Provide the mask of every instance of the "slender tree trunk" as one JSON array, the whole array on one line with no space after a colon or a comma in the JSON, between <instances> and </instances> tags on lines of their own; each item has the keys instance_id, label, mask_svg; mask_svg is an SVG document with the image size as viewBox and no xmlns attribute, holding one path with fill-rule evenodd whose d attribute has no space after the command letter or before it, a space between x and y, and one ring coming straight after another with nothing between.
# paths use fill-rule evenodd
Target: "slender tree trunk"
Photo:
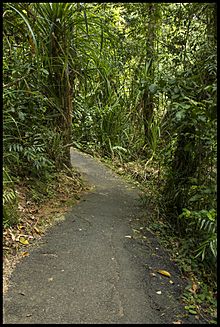
<instances>
[{"instance_id":1,"label":"slender tree trunk","mask_svg":"<svg viewBox=\"0 0 220 327\"><path fill-rule=\"evenodd\" d=\"M146 8L148 13L148 26L146 30L146 63L149 63L149 66L145 78L147 81L146 89L145 89L142 100L143 108L143 114L144 136L144 144L147 145L149 141L150 135L150 124L153 118L154 100L153 94L149 90L149 84L153 84L154 80L155 66L155 44L156 30L157 26L156 21L157 21L156 16L157 4L153 3L149 3Z\"/></svg>"},{"instance_id":2,"label":"slender tree trunk","mask_svg":"<svg viewBox=\"0 0 220 327\"><path fill-rule=\"evenodd\" d=\"M64 119L63 124L64 138L65 154L66 154L65 159L66 157L65 164L69 167L71 167L70 153L70 149L72 138L71 140L72 130L72 122L73 102L73 87L70 83L68 70L66 70L65 77L65 81L64 85L66 85L63 96L64 96Z\"/></svg>"},{"instance_id":3,"label":"slender tree trunk","mask_svg":"<svg viewBox=\"0 0 220 327\"><path fill-rule=\"evenodd\" d=\"M144 144L147 145L149 141L150 135L150 124L152 120L153 114L154 103L153 100L153 95L151 94L147 91L145 91L143 95L143 115L144 133Z\"/></svg>"}]
</instances>

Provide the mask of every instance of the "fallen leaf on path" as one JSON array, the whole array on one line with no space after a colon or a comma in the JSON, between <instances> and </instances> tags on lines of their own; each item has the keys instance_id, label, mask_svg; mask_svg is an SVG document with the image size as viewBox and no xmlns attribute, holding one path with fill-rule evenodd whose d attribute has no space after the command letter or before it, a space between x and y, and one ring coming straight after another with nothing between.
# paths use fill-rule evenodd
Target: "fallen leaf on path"
<instances>
[{"instance_id":1,"label":"fallen leaf on path","mask_svg":"<svg viewBox=\"0 0 220 327\"><path fill-rule=\"evenodd\" d=\"M157 272L162 275L169 277L171 277L171 275L168 271L162 270L158 270Z\"/></svg>"},{"instance_id":2,"label":"fallen leaf on path","mask_svg":"<svg viewBox=\"0 0 220 327\"><path fill-rule=\"evenodd\" d=\"M136 229L132 229L133 232L136 233L140 233L140 231Z\"/></svg>"},{"instance_id":3,"label":"fallen leaf on path","mask_svg":"<svg viewBox=\"0 0 220 327\"><path fill-rule=\"evenodd\" d=\"M25 245L29 244L28 239L27 241L24 237L20 237L19 240L20 243L24 245Z\"/></svg>"},{"instance_id":4,"label":"fallen leaf on path","mask_svg":"<svg viewBox=\"0 0 220 327\"><path fill-rule=\"evenodd\" d=\"M11 237L12 241L15 241L16 239L16 237L14 233L10 232Z\"/></svg>"},{"instance_id":5,"label":"fallen leaf on path","mask_svg":"<svg viewBox=\"0 0 220 327\"><path fill-rule=\"evenodd\" d=\"M154 273L150 273L151 276L155 277L157 275Z\"/></svg>"},{"instance_id":6,"label":"fallen leaf on path","mask_svg":"<svg viewBox=\"0 0 220 327\"><path fill-rule=\"evenodd\" d=\"M18 225L18 229L20 230L25 228L26 227L22 225Z\"/></svg>"},{"instance_id":7,"label":"fallen leaf on path","mask_svg":"<svg viewBox=\"0 0 220 327\"><path fill-rule=\"evenodd\" d=\"M34 227L34 230L37 232L35 233L41 234L38 228L36 227Z\"/></svg>"},{"instance_id":8,"label":"fallen leaf on path","mask_svg":"<svg viewBox=\"0 0 220 327\"><path fill-rule=\"evenodd\" d=\"M19 242L19 240L21 236L20 234L16 236L15 241L18 242Z\"/></svg>"},{"instance_id":9,"label":"fallen leaf on path","mask_svg":"<svg viewBox=\"0 0 220 327\"><path fill-rule=\"evenodd\" d=\"M25 251L21 253L23 257L24 256L29 256L29 252Z\"/></svg>"}]
</instances>

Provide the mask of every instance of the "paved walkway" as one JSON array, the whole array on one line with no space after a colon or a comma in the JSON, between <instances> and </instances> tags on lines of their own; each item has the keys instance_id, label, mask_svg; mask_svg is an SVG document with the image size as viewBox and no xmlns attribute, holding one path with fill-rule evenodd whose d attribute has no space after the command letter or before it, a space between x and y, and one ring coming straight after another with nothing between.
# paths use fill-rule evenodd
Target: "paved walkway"
<instances>
[{"instance_id":1,"label":"paved walkway","mask_svg":"<svg viewBox=\"0 0 220 327\"><path fill-rule=\"evenodd\" d=\"M72 165L78 169L94 188L66 215L66 219L50 229L42 239L40 246L31 248L30 256L24 258L17 266L12 275L10 288L4 299L4 323L17 324L64 324L91 323L95 324L122 323L165 324L182 319L178 315L183 313L179 301L182 284L178 268L170 261L167 255L159 246L156 239L149 233L147 242L134 238L125 237L133 234L132 230L144 210L140 208L139 195L139 190L126 183L97 160L72 149ZM157 269L166 269L171 273L174 284L170 284L168 277L150 274Z\"/></svg>"}]
</instances>

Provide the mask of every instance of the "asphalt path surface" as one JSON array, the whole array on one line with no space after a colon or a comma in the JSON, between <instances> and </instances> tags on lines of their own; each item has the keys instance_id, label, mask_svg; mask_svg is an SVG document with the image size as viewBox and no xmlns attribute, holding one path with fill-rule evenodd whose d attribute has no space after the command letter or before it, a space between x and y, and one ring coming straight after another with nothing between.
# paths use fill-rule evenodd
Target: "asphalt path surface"
<instances>
[{"instance_id":1,"label":"asphalt path surface","mask_svg":"<svg viewBox=\"0 0 220 327\"><path fill-rule=\"evenodd\" d=\"M141 218L147 212L141 205L138 189L124 181L102 163L88 155L72 149L71 154L72 164L93 187L91 191L82 197L79 203L72 208L63 221L50 228L38 246L31 248L29 256L22 259L17 265L11 277L9 290L4 297L3 324L153 324L168 324L180 320L184 323L194 323L191 318L183 318L184 311L180 301L181 290L185 285L178 268L169 258L166 252L162 249L154 235L147 233L144 239L138 237L141 226ZM171 274L171 278L157 274L158 269L168 270Z\"/></svg>"}]
</instances>

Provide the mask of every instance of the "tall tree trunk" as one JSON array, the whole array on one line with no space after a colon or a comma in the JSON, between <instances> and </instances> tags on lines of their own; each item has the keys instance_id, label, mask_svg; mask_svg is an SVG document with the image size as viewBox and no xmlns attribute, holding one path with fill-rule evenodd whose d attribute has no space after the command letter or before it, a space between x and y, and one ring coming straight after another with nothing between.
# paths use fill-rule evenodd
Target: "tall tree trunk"
<instances>
[{"instance_id":1,"label":"tall tree trunk","mask_svg":"<svg viewBox=\"0 0 220 327\"><path fill-rule=\"evenodd\" d=\"M152 120L153 114L154 103L153 100L153 95L148 92L150 91L146 90L145 89L143 96L143 115L144 133L144 144L147 145L149 141L150 137L150 124Z\"/></svg>"},{"instance_id":2,"label":"tall tree trunk","mask_svg":"<svg viewBox=\"0 0 220 327\"><path fill-rule=\"evenodd\" d=\"M155 43L157 24L157 4L153 3L148 3L146 7L148 15L148 25L146 31L146 66L148 63L148 69L147 69L145 78L147 81L146 87L142 98L142 102L144 133L144 144L147 145L149 141L150 137L150 124L152 120L153 116L154 102L154 98L153 94L149 90L149 86L154 83L155 63L155 59L156 54L155 47Z\"/></svg>"},{"instance_id":3,"label":"tall tree trunk","mask_svg":"<svg viewBox=\"0 0 220 327\"><path fill-rule=\"evenodd\" d=\"M60 114L58 118L57 125L61 133L63 138L64 154L63 162L66 166L71 167L70 153L70 149L72 130L72 122L73 100L73 79L70 75L68 60L69 60L69 34L67 33L64 35L57 32L53 41L52 45L52 50L51 57L53 61L53 67L56 72L55 74L55 78L52 78L55 92L56 95L60 104ZM65 53L63 55L63 59L60 55L60 48L65 49ZM63 67L63 62L67 61L66 68Z\"/></svg>"},{"instance_id":4,"label":"tall tree trunk","mask_svg":"<svg viewBox=\"0 0 220 327\"><path fill-rule=\"evenodd\" d=\"M69 167L71 167L70 152L71 141L72 129L72 122L73 102L73 87L70 82L68 68L65 73L65 81L64 86L65 84L65 89L63 94L64 98L64 113L63 128L64 137L65 155L65 164Z\"/></svg>"}]
</instances>

